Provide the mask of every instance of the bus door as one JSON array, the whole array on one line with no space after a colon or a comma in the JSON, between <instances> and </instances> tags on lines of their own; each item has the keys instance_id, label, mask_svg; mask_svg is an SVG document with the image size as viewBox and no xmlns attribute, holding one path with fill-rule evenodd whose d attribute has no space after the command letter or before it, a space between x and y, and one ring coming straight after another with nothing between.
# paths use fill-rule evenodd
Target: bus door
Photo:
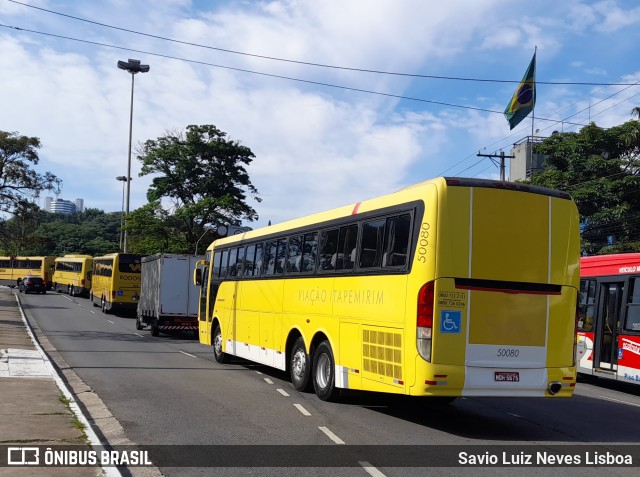
<instances>
[{"instance_id":1,"label":"bus door","mask_svg":"<svg viewBox=\"0 0 640 477\"><path fill-rule=\"evenodd\" d=\"M617 367L618 351L617 338L620 327L622 298L624 287L624 282L606 282L601 284L600 295L601 305L595 338L594 369L598 369L610 371L616 371Z\"/></svg>"},{"instance_id":2,"label":"bus door","mask_svg":"<svg viewBox=\"0 0 640 477\"><path fill-rule=\"evenodd\" d=\"M198 317L199 315L199 343L211 345L211 335L213 331L211 328L212 317L218 291L221 281L219 277L220 269L221 257L219 252L214 254L213 262L213 266L211 270L211 276L209 276L209 266L202 268L202 279L200 293L200 299Z\"/></svg>"}]
</instances>

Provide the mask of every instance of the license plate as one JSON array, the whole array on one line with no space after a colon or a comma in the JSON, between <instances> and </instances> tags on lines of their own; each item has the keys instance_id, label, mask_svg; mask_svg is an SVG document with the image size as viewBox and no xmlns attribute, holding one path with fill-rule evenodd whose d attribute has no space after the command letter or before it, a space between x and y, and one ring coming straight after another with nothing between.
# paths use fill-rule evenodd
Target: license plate
<instances>
[{"instance_id":1,"label":"license plate","mask_svg":"<svg viewBox=\"0 0 640 477\"><path fill-rule=\"evenodd\" d=\"M495 381L500 382L519 382L519 372L495 372L494 377Z\"/></svg>"}]
</instances>

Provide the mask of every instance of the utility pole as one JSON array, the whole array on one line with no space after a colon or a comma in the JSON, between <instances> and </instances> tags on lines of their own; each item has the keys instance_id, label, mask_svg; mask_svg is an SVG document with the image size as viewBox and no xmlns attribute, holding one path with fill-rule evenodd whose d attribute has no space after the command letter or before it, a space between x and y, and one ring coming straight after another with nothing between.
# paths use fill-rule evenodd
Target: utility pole
<instances>
[{"instance_id":1,"label":"utility pole","mask_svg":"<svg viewBox=\"0 0 640 477\"><path fill-rule=\"evenodd\" d=\"M488 157L492 159L500 157L500 180L505 182L505 158L516 158L512 155L506 156L503 150L499 154L481 154L479 151L477 154L478 157Z\"/></svg>"}]
</instances>

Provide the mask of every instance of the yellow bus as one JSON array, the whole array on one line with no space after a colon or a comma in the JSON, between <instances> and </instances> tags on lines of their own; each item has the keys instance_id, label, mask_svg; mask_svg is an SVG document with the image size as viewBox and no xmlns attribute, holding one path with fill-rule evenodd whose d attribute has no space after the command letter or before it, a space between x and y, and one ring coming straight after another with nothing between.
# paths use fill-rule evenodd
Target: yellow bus
<instances>
[{"instance_id":1,"label":"yellow bus","mask_svg":"<svg viewBox=\"0 0 640 477\"><path fill-rule=\"evenodd\" d=\"M54 262L53 283L52 288L59 292L66 292L72 296L88 296L91 288L91 278L93 263L93 257L89 255L75 254L68 254L63 257L56 258Z\"/></svg>"},{"instance_id":2,"label":"yellow bus","mask_svg":"<svg viewBox=\"0 0 640 477\"><path fill-rule=\"evenodd\" d=\"M6 256L0 258L0 285L8 286L12 288L16 286L19 279L21 279L29 275L41 277L46 283L47 289L51 289L51 281L53 270L54 261L56 257L52 256L16 256L12 257Z\"/></svg>"},{"instance_id":3,"label":"yellow bus","mask_svg":"<svg viewBox=\"0 0 640 477\"><path fill-rule=\"evenodd\" d=\"M396 193L214 241L194 270L194 282L200 285L199 342L212 346L216 360L223 363L229 354L288 371L295 390L314 390L322 400L338 399L340 388L433 397L448 402L459 396L571 397L576 383L576 311L579 283L579 219L576 205L567 193L528 185L479 179L437 178L402 189Z\"/></svg>"},{"instance_id":4,"label":"yellow bus","mask_svg":"<svg viewBox=\"0 0 640 477\"><path fill-rule=\"evenodd\" d=\"M100 306L103 313L107 314L114 310L129 312L135 312L139 301L141 284L141 255L129 253L114 253L93 258L93 268L90 295L93 306Z\"/></svg>"}]
</instances>

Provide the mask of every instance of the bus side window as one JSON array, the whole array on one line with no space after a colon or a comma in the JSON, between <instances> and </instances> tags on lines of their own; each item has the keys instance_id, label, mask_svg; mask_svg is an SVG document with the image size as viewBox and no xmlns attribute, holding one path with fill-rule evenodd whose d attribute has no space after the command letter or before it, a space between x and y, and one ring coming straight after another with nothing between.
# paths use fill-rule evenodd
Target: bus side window
<instances>
[{"instance_id":1,"label":"bus side window","mask_svg":"<svg viewBox=\"0 0 640 477\"><path fill-rule=\"evenodd\" d=\"M352 270L354 266L354 262L352 258L353 254L352 251L357 247L358 227L355 223L354 225L345 226L341 227L339 233L337 253L335 257L335 261L334 265L336 270Z\"/></svg>"},{"instance_id":2,"label":"bus side window","mask_svg":"<svg viewBox=\"0 0 640 477\"><path fill-rule=\"evenodd\" d=\"M220 268L220 278L225 278L227 275L228 267L227 265L229 257L229 250L223 250L222 253Z\"/></svg>"},{"instance_id":3,"label":"bus side window","mask_svg":"<svg viewBox=\"0 0 640 477\"><path fill-rule=\"evenodd\" d=\"M385 224L385 220L381 219L363 224L359 265L360 268L365 268L380 267L383 243Z\"/></svg>"},{"instance_id":4,"label":"bus side window","mask_svg":"<svg viewBox=\"0 0 640 477\"><path fill-rule=\"evenodd\" d=\"M253 276L257 276L261 275L262 271L263 259L263 245L264 244L260 243L256 245L256 249L254 269Z\"/></svg>"},{"instance_id":5,"label":"bus side window","mask_svg":"<svg viewBox=\"0 0 640 477\"><path fill-rule=\"evenodd\" d=\"M288 241L287 264L287 273L295 273L301 271L302 251L302 244L303 236L291 236Z\"/></svg>"},{"instance_id":6,"label":"bus side window","mask_svg":"<svg viewBox=\"0 0 640 477\"><path fill-rule=\"evenodd\" d=\"M594 322L595 304L596 280L588 279L582 279L580 283L580 290L578 310L578 329L581 331L593 331Z\"/></svg>"},{"instance_id":7,"label":"bus side window","mask_svg":"<svg viewBox=\"0 0 640 477\"><path fill-rule=\"evenodd\" d=\"M245 256L244 272L244 276L253 276L255 271L256 245L252 244L247 246Z\"/></svg>"},{"instance_id":8,"label":"bus side window","mask_svg":"<svg viewBox=\"0 0 640 477\"><path fill-rule=\"evenodd\" d=\"M212 275L213 279L218 277L220 273L221 255L222 255L220 251L216 251L214 254L213 267L212 271Z\"/></svg>"},{"instance_id":9,"label":"bus side window","mask_svg":"<svg viewBox=\"0 0 640 477\"><path fill-rule=\"evenodd\" d=\"M320 237L320 270L333 270L336 264L332 264L332 259L337 252L338 233L338 229L334 229L330 230L322 230Z\"/></svg>"},{"instance_id":10,"label":"bus side window","mask_svg":"<svg viewBox=\"0 0 640 477\"><path fill-rule=\"evenodd\" d=\"M625 330L640 332L640 277L637 277L630 280L629 296L627 306L627 310Z\"/></svg>"},{"instance_id":11,"label":"bus side window","mask_svg":"<svg viewBox=\"0 0 640 477\"><path fill-rule=\"evenodd\" d=\"M227 271L227 277L235 277L236 275L236 270L238 254L238 250L239 249L235 248L229 251L229 261Z\"/></svg>"},{"instance_id":12,"label":"bus side window","mask_svg":"<svg viewBox=\"0 0 640 477\"><path fill-rule=\"evenodd\" d=\"M285 266L286 254L287 238L282 239L278 240L277 247L275 265L275 274L280 275L284 273Z\"/></svg>"},{"instance_id":13,"label":"bus side window","mask_svg":"<svg viewBox=\"0 0 640 477\"><path fill-rule=\"evenodd\" d=\"M391 217L387 219L385 237L384 252L382 262L382 267L399 267L404 266L407 262L407 253L409 241L409 233L411 222L411 218L410 214L405 214L395 217Z\"/></svg>"},{"instance_id":14,"label":"bus side window","mask_svg":"<svg viewBox=\"0 0 640 477\"><path fill-rule=\"evenodd\" d=\"M264 275L267 276L274 275L275 271L276 252L277 246L277 241L267 241L265 246L264 255L264 264L265 262Z\"/></svg>"},{"instance_id":15,"label":"bus side window","mask_svg":"<svg viewBox=\"0 0 640 477\"><path fill-rule=\"evenodd\" d=\"M302 264L302 272L315 272L316 267L316 263L318 244L318 236L317 232L312 232L314 233L305 234L304 239L303 249Z\"/></svg>"}]
</instances>

